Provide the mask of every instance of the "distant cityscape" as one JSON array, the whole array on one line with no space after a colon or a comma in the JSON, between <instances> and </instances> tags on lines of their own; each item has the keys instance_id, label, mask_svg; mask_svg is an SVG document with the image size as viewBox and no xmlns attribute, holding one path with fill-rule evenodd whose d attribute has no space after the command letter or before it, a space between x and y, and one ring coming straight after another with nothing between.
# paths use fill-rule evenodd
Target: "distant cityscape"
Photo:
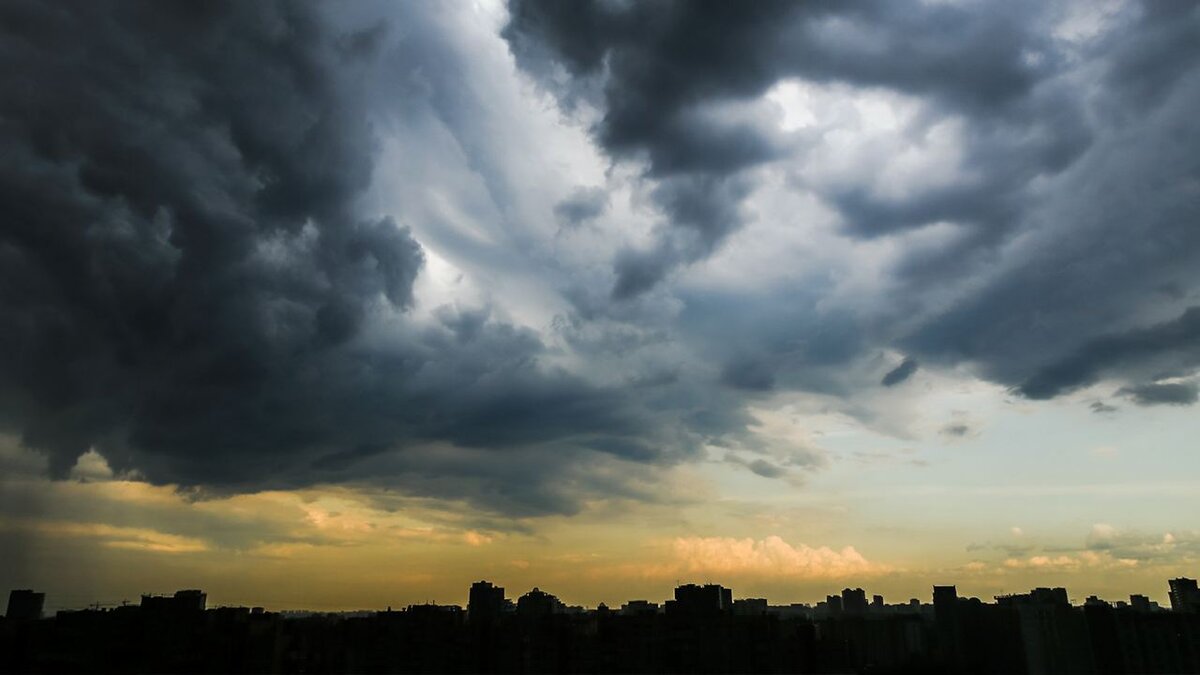
<instances>
[{"instance_id":1,"label":"distant cityscape","mask_svg":"<svg viewBox=\"0 0 1200 675\"><path fill-rule=\"evenodd\" d=\"M367 612L272 612L260 607L208 607L204 590L180 590L171 595L143 595L138 604L59 611L44 617L45 594L29 589L11 590L0 630L0 672L70 672L455 673L470 672L673 673L706 672L807 673L1200 673L1200 590L1194 578L1169 579L1169 610L1141 594L1115 603L1091 596L1081 605L1072 605L1064 588L1036 588L1027 593L996 596L993 603L959 595L955 586L933 586L931 604L914 599L894 605L859 588L847 588L815 604L770 605L765 598L734 598L731 589L717 584L683 584L663 603L634 598L616 608L570 606L538 587L512 600L503 588L482 580L470 586L467 606L426 604Z\"/></svg>"}]
</instances>

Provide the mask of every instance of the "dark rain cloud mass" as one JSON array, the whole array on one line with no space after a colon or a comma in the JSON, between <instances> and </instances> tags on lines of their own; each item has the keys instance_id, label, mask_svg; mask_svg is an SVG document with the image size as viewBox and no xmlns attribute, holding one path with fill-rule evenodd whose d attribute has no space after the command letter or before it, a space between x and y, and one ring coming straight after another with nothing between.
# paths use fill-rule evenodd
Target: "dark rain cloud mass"
<instances>
[{"instance_id":1,"label":"dark rain cloud mass","mask_svg":"<svg viewBox=\"0 0 1200 675\"><path fill-rule=\"evenodd\" d=\"M387 219L362 219L351 202L369 181L375 147L362 106L362 94L335 76L346 55L306 10L278 5L91 4L67 11L35 2L4 6L6 68L3 83L4 174L0 180L2 216L4 355L0 370L5 402L28 443L50 452L53 471L62 475L91 445L169 448L191 464L193 447L247 455L247 463L314 429L284 431L265 421L274 409L294 407L330 363L325 354L354 336L375 299L403 310L423 256L406 229ZM220 479L198 466L200 480ZM172 468L160 467L161 477L175 478Z\"/></svg>"},{"instance_id":2,"label":"dark rain cloud mass","mask_svg":"<svg viewBox=\"0 0 1200 675\"><path fill-rule=\"evenodd\" d=\"M237 490L347 480L382 480L417 493L468 500L509 513L572 511L581 495L604 482L590 467L606 461L665 462L682 451L646 445L656 434L647 418L619 395L537 361L545 348L538 335L480 312L444 310L432 326L407 321L425 255L407 226L361 208L379 151L364 75L390 28L383 22L343 35L307 3L91 3L69 7L17 1L0 8L1 51L8 66L0 77L0 386L0 422L50 458L51 473L61 478L88 448L97 448L117 471L135 471L154 482ZM402 327L397 337L378 339L380 322ZM438 442L459 445L459 456L427 449Z\"/></svg>"},{"instance_id":3,"label":"dark rain cloud mass","mask_svg":"<svg viewBox=\"0 0 1200 675\"><path fill-rule=\"evenodd\" d=\"M868 192L850 190L831 196L855 232L866 237L946 219L976 221L996 229L1005 226L1017 183L1042 165L1060 166L1087 141L1070 113L1037 114L1072 106L1070 100L1034 95L1035 86L1052 65L1026 58L1030 50L1044 49L1044 41L1032 28L1037 7L1027 4L1028 23L1017 20L1023 13L1013 9L973 11L947 6L913 6L887 2L809 3L781 2L732 3L714 2L613 3L598 1L572 4L521 0L511 2L512 18L505 32L519 63L544 80L569 105L598 89L602 116L592 132L612 158L645 161L647 178L661 182L654 195L661 210L678 232L668 232L655 250L617 258L614 297L622 300L653 287L674 268L705 258L743 223L735 213L748 192L740 176L753 167L790 156L797 142L761 119L730 114L721 108L758 98L779 81L791 77L888 87L932 98L945 108L981 118L974 150L981 165L995 166L987 180L899 201L880 201ZM557 63L583 84L563 87L554 76ZM673 240L681 234L691 241L681 246Z\"/></svg>"},{"instance_id":4,"label":"dark rain cloud mass","mask_svg":"<svg viewBox=\"0 0 1200 675\"><path fill-rule=\"evenodd\" d=\"M1196 385L1191 383L1152 383L1122 388L1118 393L1129 397L1139 405L1188 405L1196 403L1198 399L1198 390Z\"/></svg>"},{"instance_id":5,"label":"dark rain cloud mass","mask_svg":"<svg viewBox=\"0 0 1200 675\"><path fill-rule=\"evenodd\" d=\"M854 240L892 240L902 248L908 235L947 231L935 245L912 246L895 260L877 294L892 301L881 315L861 315L858 323L875 327L859 341L908 352L926 365L973 362L983 376L1035 399L1057 396L1105 377L1138 381L1195 368L1187 314L1171 329L1162 320L1185 311L1200 284L1197 235L1200 141L1191 113L1200 102L1200 8L1194 3L1125 3L1113 11L1072 3L974 4L873 2L821 3L581 3L570 6L536 0L514 0L505 34L519 63L570 110L589 102L599 111L591 135L613 161L637 164L667 225L654 232L653 243L624 248L613 258L615 301L626 301L653 290L681 268L707 260L746 225L745 209L765 182L756 171L782 171L797 189L810 191L839 216L841 236ZM880 91L915 102L917 112L901 130L916 149L950 130L956 130L955 178L933 183L910 171L878 183L866 162L851 179L836 181L791 169L819 150L826 137L780 130L761 105L771 86L790 80L869 94ZM774 383L807 379L784 374L796 360L782 353L757 361ZM796 342L805 342L808 318L794 326ZM907 368L886 376L884 385L902 381ZM735 368L721 379L739 383Z\"/></svg>"},{"instance_id":6,"label":"dark rain cloud mass","mask_svg":"<svg viewBox=\"0 0 1200 675\"><path fill-rule=\"evenodd\" d=\"M0 425L49 457L52 474L62 478L88 448L153 482L231 491L357 480L513 515L575 512L591 493L654 500L659 469L732 452L756 456L726 467L774 479L827 462L819 447L787 460L794 439L765 438L760 413L790 396L908 439L886 406L915 391L910 378L981 378L1036 401L1100 386L1139 405L1194 402L1200 340L1200 45L1200 11L1195 3L1124 3L1108 14L1083 3L719 2L512 2L477 6L359 3L340 13L312 3L92 3L64 6L21 0L0 5L0 181ZM974 419L930 431L966 441L987 425ZM799 103L780 102L784 85L796 87Z\"/></svg>"},{"instance_id":7,"label":"dark rain cloud mass","mask_svg":"<svg viewBox=\"0 0 1200 675\"><path fill-rule=\"evenodd\" d=\"M881 385L887 387L895 386L902 383L910 378L918 369L919 365L915 359L907 357L897 366L885 374L881 381Z\"/></svg>"},{"instance_id":8,"label":"dark rain cloud mass","mask_svg":"<svg viewBox=\"0 0 1200 675\"><path fill-rule=\"evenodd\" d=\"M1104 374L1116 370L1134 371L1155 368L1176 369L1175 375L1183 374L1200 363L1200 307L1191 307L1176 319L1146 328L1135 329L1121 334L1104 336L1090 341L1062 360L1044 367L1019 387L1021 394L1034 399L1051 398L1065 391L1091 383ZM1182 391L1183 385L1140 385L1130 390L1139 402L1142 398L1137 392L1154 392L1156 387ZM1152 401L1155 395L1151 393L1145 400Z\"/></svg>"}]
</instances>

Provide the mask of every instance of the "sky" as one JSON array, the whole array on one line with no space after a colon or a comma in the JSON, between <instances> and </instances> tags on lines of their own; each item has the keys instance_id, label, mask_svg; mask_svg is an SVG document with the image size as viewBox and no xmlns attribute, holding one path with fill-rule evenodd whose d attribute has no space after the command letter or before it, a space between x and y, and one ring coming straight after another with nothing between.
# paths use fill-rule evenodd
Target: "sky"
<instances>
[{"instance_id":1,"label":"sky","mask_svg":"<svg viewBox=\"0 0 1200 675\"><path fill-rule=\"evenodd\" d=\"M1144 593L1165 603L1167 578L1200 574L1200 143L1200 6L1196 2L943 0L749 3L519 0L433 3L97 2L72 5L16 0L0 4L0 155L0 587L45 590L49 609L136 600L139 594L202 587L212 603L329 610L465 602L469 583L489 578L515 597L536 585L575 605L665 599L676 582L716 582L775 603L813 602L849 584L896 602L928 598L935 582L980 597L1064 584L1074 600Z\"/></svg>"}]
</instances>

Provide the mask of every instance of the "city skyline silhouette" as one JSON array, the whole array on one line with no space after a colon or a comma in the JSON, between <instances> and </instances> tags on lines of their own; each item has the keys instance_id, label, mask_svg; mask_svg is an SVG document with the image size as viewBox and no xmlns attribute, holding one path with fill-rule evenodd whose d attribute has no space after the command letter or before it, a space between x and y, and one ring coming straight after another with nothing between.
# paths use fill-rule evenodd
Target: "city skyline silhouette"
<instances>
[{"instance_id":1,"label":"city skyline silhouette","mask_svg":"<svg viewBox=\"0 0 1200 675\"><path fill-rule=\"evenodd\" d=\"M1065 588L1038 587L1026 593L997 596L992 604L960 595L954 586L933 586L932 601L889 604L878 594L869 599L863 588L846 588L815 604L770 605L764 598L735 598L732 589L716 584L681 584L664 603L632 599L615 608L570 606L537 587L511 600L504 588L482 580L470 585L467 605L418 604L372 612L270 612L261 607L207 607L207 595L200 589L181 590L169 595L142 595L138 605L58 611L51 619L41 616L45 595L31 590L12 590L0 631L1 672L207 671L244 672L805 672L1188 673L1200 668L1200 591L1194 578L1169 579L1171 607L1165 609L1141 594L1113 603L1091 596L1081 605L1071 605Z\"/></svg>"}]
</instances>

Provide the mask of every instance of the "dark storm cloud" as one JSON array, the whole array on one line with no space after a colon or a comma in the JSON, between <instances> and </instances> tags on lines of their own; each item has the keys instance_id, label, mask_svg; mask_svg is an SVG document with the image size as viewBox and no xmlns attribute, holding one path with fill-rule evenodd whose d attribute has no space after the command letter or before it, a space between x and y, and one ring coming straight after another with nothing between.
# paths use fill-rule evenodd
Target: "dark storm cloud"
<instances>
[{"instance_id":1,"label":"dark storm cloud","mask_svg":"<svg viewBox=\"0 0 1200 675\"><path fill-rule=\"evenodd\" d=\"M358 202L370 179L377 154L365 74L389 31L382 23L343 36L303 3L90 3L66 7L15 1L0 8L0 51L7 65L0 77L0 422L49 456L51 473L63 477L82 453L95 446L116 470L135 470L155 482L219 489L254 489L329 481L378 481L434 496L468 500L509 514L572 510L588 490L609 490L614 479L585 469L614 461L666 463L687 454L687 441L653 445L663 433L625 397L539 363L544 346L534 333L494 319L485 311L439 310L440 325L414 328L402 317L414 302L413 284L425 257L408 228L384 216L363 214ZM457 444L462 454L415 450L439 444ZM392 336L370 328L386 321L400 321Z\"/></svg>"},{"instance_id":2,"label":"dark storm cloud","mask_svg":"<svg viewBox=\"0 0 1200 675\"><path fill-rule=\"evenodd\" d=\"M802 390L839 395L852 394L840 378L846 369L864 349L865 330L851 315L839 307L822 312L814 306L820 302L823 289L815 285L802 292L791 289L771 295L754 297L752 302L740 294L712 292L684 295L685 309L679 319L682 336L703 359L719 367L718 381L727 388L755 395L761 392Z\"/></svg>"},{"instance_id":3,"label":"dark storm cloud","mask_svg":"<svg viewBox=\"0 0 1200 675\"><path fill-rule=\"evenodd\" d=\"M1145 2L1139 4L1140 16L1135 27L1110 45L1113 56L1106 74L1107 84L1123 93L1130 104L1143 110L1161 104L1181 80L1192 74L1196 60L1200 57L1200 19L1197 14L1200 10L1194 2L1165 3Z\"/></svg>"},{"instance_id":4,"label":"dark storm cloud","mask_svg":"<svg viewBox=\"0 0 1200 675\"><path fill-rule=\"evenodd\" d=\"M948 115L961 115L967 122L963 130L963 157L961 171L973 179L888 197L878 196L874 190L856 186L838 190L829 195L841 213L847 232L860 237L882 236L939 222L952 222L966 229L967 250L949 250L931 260L922 258L911 262L901 274L921 276L931 267L944 275L955 259L977 248L987 249L1004 239L1010 230L1019 225L1029 198L1030 181L1059 173L1070 166L1092 143L1093 135L1079 101L1069 85L1048 82L1036 89L1007 92L1016 98L994 109L967 107L958 110L945 100L930 108L936 112L928 121L914 123L908 133L925 135Z\"/></svg>"},{"instance_id":5,"label":"dark storm cloud","mask_svg":"<svg viewBox=\"0 0 1200 675\"><path fill-rule=\"evenodd\" d=\"M1052 54L1043 54L1040 66L1026 55L1044 45L1012 9L975 12L950 7L912 6L886 2L813 3L755 2L574 3L570 6L538 0L514 0L505 34L520 64L545 82L569 106L599 86L603 117L593 130L598 142L616 159L641 159L647 162L647 176L666 183L654 196L670 222L695 236L695 244L682 250L670 240L647 252L624 253L617 258L615 299L627 299L654 286L675 267L704 258L741 224L736 210L748 191L742 182L737 190L712 191L713 186L732 179L745 169L787 156L790 143L766 125L720 113L721 104L757 99L782 78L794 77L890 87L917 95L928 95L949 108L988 118L977 142L982 146L1014 145L1021 161L1009 161L989 180L895 203L882 203L865 191L832 195L852 230L865 236L947 219L1003 226L1018 177L1039 171L1032 160L1061 165L1066 160L1036 158L1034 154L1074 156L1086 141L1073 115L1062 115L1030 133L1027 122L1004 123L1005 111L1020 119L1037 103L1021 103L1049 67ZM553 65L564 67L576 80L563 86ZM996 166L996 159L980 149L980 165ZM696 210L718 214L699 222ZM1062 109L1062 100L1042 107Z\"/></svg>"},{"instance_id":6,"label":"dark storm cloud","mask_svg":"<svg viewBox=\"0 0 1200 675\"><path fill-rule=\"evenodd\" d=\"M752 169L783 158L803 157L811 139L779 132L771 121L740 112L783 78L890 90L919 101L919 112L902 132L917 141L947 121L959 126L957 178L935 186L883 190L865 180L831 186L807 185L840 214L844 233L855 238L887 237L939 222L954 227L953 237L905 253L891 270L897 316L875 321L879 340L933 363L975 361L985 376L1035 398L1050 397L1103 376L1142 381L1195 365L1178 346L1141 356L1108 354L1107 333L1148 330L1138 311L1170 289L1177 301L1200 288L1196 187L1200 177L1200 138L1192 118L1200 99L1200 9L1193 3L1139 3L1110 18L1095 39L1062 38L1053 28L1069 8L1058 4L823 3L587 2L565 6L541 0L512 0L506 35L518 63L557 95L567 109L587 99L602 115L591 132L612 159L643 161L655 203L670 223L649 246L617 252L613 298L626 301L662 283L674 269L708 257L743 224L742 203L755 187ZM885 325L946 287L965 289L954 301L897 334ZM790 379L777 361L774 387ZM807 321L791 327L803 336Z\"/></svg>"},{"instance_id":7,"label":"dark storm cloud","mask_svg":"<svg viewBox=\"0 0 1200 675\"><path fill-rule=\"evenodd\" d=\"M739 170L775 158L779 153L768 133L747 123L729 122L701 114L697 107L708 101L760 94L776 78L760 38L771 33L773 24L794 11L782 3L629 4L586 2L568 7L555 2L510 2L511 20L505 33L520 64L535 74L550 75L553 63L561 63L574 77L584 80L608 72L603 84L603 117L594 130L596 138L614 158L645 159L648 175L662 181L652 197L680 234L666 232L651 250L623 250L615 261L614 299L627 300L659 284L675 267L704 257L741 223L736 211L746 189L733 177ZM568 103L575 94L573 86L558 91Z\"/></svg>"},{"instance_id":8,"label":"dark storm cloud","mask_svg":"<svg viewBox=\"0 0 1200 675\"><path fill-rule=\"evenodd\" d=\"M508 164L538 128L482 77L510 71L474 68L471 34L431 5L389 6L390 19L339 32L320 5L128 3L57 6L11 1L0 10L0 246L0 424L49 456L54 475L64 476L81 452L96 446L117 470L135 470L154 481L225 490L365 480L419 495L460 500L506 514L571 513L592 493L655 500L657 468L703 456L704 445L754 448L747 402L796 389L849 399L864 388L899 385L917 369L960 363L1031 398L1049 398L1112 377L1138 402L1181 393L1161 383L1200 365L1199 261L1200 13L1192 6L1146 5L1111 34L1072 52L1050 36L1049 5L998 3L552 2L519 0L504 33L519 65L558 95L564 110L585 101L601 115L590 133L609 158L645 169L633 198L646 194L665 220L638 245L600 246L613 275L583 254L561 258L535 238L551 204L563 242L606 213L608 196ZM791 164L817 143L812 134L780 131L762 97L781 77L840 86L879 87L917 101L915 117L896 133L920 147L941 123L959 130L952 181L932 187L809 182ZM710 258L752 216L779 219L772 204L747 204L763 176L777 178L835 211L844 239L830 246L829 257L873 247L863 271L815 253L800 283L754 284L779 270L740 270L751 289L661 288L679 268ZM526 308L507 283L490 285L496 308L447 306L410 316L425 253L407 225L472 282L527 280L574 307L546 335L507 322ZM379 130L399 159L382 196L367 190L375 173ZM880 381L877 356L885 349L910 355ZM388 201L402 219L365 209Z\"/></svg>"},{"instance_id":9,"label":"dark storm cloud","mask_svg":"<svg viewBox=\"0 0 1200 675\"><path fill-rule=\"evenodd\" d=\"M510 3L511 19L505 33L520 63L539 75L548 73L547 60L558 62L578 78L607 75L604 85L604 117L595 131L603 145L618 155L648 154L653 175L666 175L692 172L725 174L767 160L779 152L765 131L740 124L700 123L697 108L704 103L757 97L781 78L790 76L888 86L915 93L929 93L972 111L1005 106L1029 92L1047 66L1030 63L1023 50L1042 45L1019 11L984 8L974 13L950 6L904 6L889 2L802 3L769 1L745 4L718 2L611 3L599 0L565 6L539 0L515 0Z\"/></svg>"},{"instance_id":10,"label":"dark storm cloud","mask_svg":"<svg viewBox=\"0 0 1200 675\"><path fill-rule=\"evenodd\" d=\"M755 392L764 392L772 390L775 386L775 377L770 364L757 359L739 359L728 364L722 369L721 376L722 383L735 388Z\"/></svg>"},{"instance_id":11,"label":"dark storm cloud","mask_svg":"<svg viewBox=\"0 0 1200 675\"><path fill-rule=\"evenodd\" d=\"M1051 398L1064 392L1093 383L1100 377L1116 370L1131 369L1159 364L1185 371L1200 363L1200 307L1191 307L1176 319L1146 328L1135 329L1124 333L1097 338L1087 343L1065 358L1041 369L1018 387L1018 391L1028 398L1039 399ZM1164 385L1145 385L1134 389L1135 398L1140 399L1136 392L1147 386L1151 388Z\"/></svg>"},{"instance_id":12,"label":"dark storm cloud","mask_svg":"<svg viewBox=\"0 0 1200 675\"><path fill-rule=\"evenodd\" d=\"M1200 51L1185 36L1200 38L1200 8L1166 12L1158 2L1139 6L1139 17L1096 44L1088 73L1098 73L1106 87L1095 89L1089 101L1095 138L1090 148L1040 194L1032 193L1020 217L1024 243L1014 246L1005 260L977 278L987 280L944 313L927 322L905 343L916 351L941 360L969 359L980 363L987 378L1012 386L1029 398L1050 398L1105 378L1140 382L1189 373L1199 362L1196 350L1200 312L1183 304L1199 287L1200 230L1195 227L1200 210L1195 187L1200 179L1200 134L1191 120L1200 101ZM980 260L963 275L943 275L944 267L929 265L931 283L946 283L948 277L969 280L979 266L990 267L994 261ZM1153 97L1140 88L1141 77L1155 81ZM1166 321L1143 318L1152 306L1157 316L1179 316ZM1171 65L1134 74L1169 57Z\"/></svg>"},{"instance_id":13,"label":"dark storm cloud","mask_svg":"<svg viewBox=\"0 0 1200 675\"><path fill-rule=\"evenodd\" d=\"M887 387L891 387L899 384L907 380L918 370L919 366L918 362L911 357L906 357L899 365L884 375L881 381L881 385Z\"/></svg>"},{"instance_id":14,"label":"dark storm cloud","mask_svg":"<svg viewBox=\"0 0 1200 675\"><path fill-rule=\"evenodd\" d=\"M87 447L126 435L142 446L165 440L186 419L193 444L214 444L241 435L235 446L270 446L282 438L256 437L272 407L304 394L275 389L281 379L306 378L300 365L354 336L374 297L402 309L411 302L411 284L421 264L421 251L406 230L387 220L362 220L349 208L369 178L374 147L357 92L340 87L332 71L340 57L313 18L300 9L273 5L90 4L67 11L35 3L8 3L3 9L6 29L2 140L6 157L1 178L4 350L2 366L4 397L27 442L50 452L52 470L61 476Z\"/></svg>"},{"instance_id":15,"label":"dark storm cloud","mask_svg":"<svg viewBox=\"0 0 1200 675\"><path fill-rule=\"evenodd\" d=\"M674 177L660 181L651 194L660 207L671 216L673 228L663 233L655 247L649 250L625 249L619 252L614 262L616 280L612 293L614 299L627 300L653 288L677 265L696 261L708 256L716 245L741 224L738 206L748 192L747 182L734 177L716 177L705 175Z\"/></svg>"},{"instance_id":16,"label":"dark storm cloud","mask_svg":"<svg viewBox=\"0 0 1200 675\"><path fill-rule=\"evenodd\" d=\"M1196 384L1186 383L1150 383L1134 386L1124 387L1117 393L1130 397L1137 405L1190 405L1196 403L1198 399L1198 390Z\"/></svg>"},{"instance_id":17,"label":"dark storm cloud","mask_svg":"<svg viewBox=\"0 0 1200 675\"><path fill-rule=\"evenodd\" d=\"M772 25L794 11L789 3L766 2L743 6L726 3L663 3L658 5L585 2L568 7L551 2L521 2L510 3L512 18L505 32L521 64L539 73L546 73L546 60L561 62L576 77L589 77L606 68L612 73L604 84L605 114L595 133L605 147L622 156L648 155L652 173L663 175L692 172L726 173L769 157L773 151L755 129L706 121L693 114L692 105L714 97L753 95L773 80L772 69L760 38L772 32Z\"/></svg>"}]
</instances>

